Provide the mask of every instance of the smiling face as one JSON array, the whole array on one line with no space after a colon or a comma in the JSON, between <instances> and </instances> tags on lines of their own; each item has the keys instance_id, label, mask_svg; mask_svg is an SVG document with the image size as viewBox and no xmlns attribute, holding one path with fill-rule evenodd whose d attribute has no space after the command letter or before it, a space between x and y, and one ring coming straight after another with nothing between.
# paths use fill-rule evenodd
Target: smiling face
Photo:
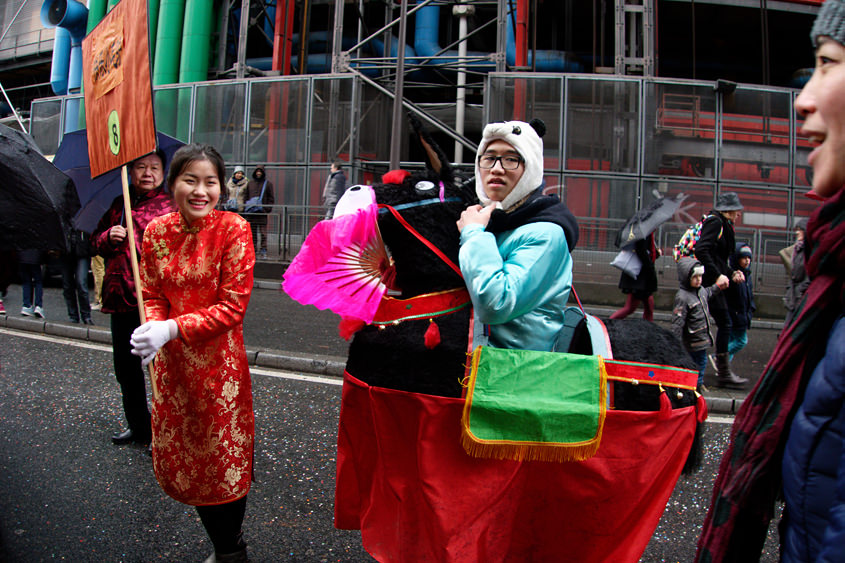
<instances>
[{"instance_id":1,"label":"smiling face","mask_svg":"<svg viewBox=\"0 0 845 563\"><path fill-rule=\"evenodd\" d=\"M138 189L145 192L153 190L162 184L164 177L164 170L163 163L157 154L151 154L134 161L130 169L130 183Z\"/></svg>"},{"instance_id":2,"label":"smiling face","mask_svg":"<svg viewBox=\"0 0 845 563\"><path fill-rule=\"evenodd\" d=\"M500 202L512 191L519 181L523 174L525 169L522 161L514 170L505 170L502 165L502 161L498 160L491 169L480 169L481 182L485 193L490 200ZM520 157L519 153L508 143L498 138L490 143L481 157Z\"/></svg>"},{"instance_id":3,"label":"smiling face","mask_svg":"<svg viewBox=\"0 0 845 563\"><path fill-rule=\"evenodd\" d=\"M835 195L845 184L845 46L827 37L819 37L819 46L816 52L816 65L812 76L794 103L796 111L806 119L801 129L801 134L808 136L811 142L817 145L808 158L808 163L813 169L813 192L825 198Z\"/></svg>"},{"instance_id":4,"label":"smiling face","mask_svg":"<svg viewBox=\"0 0 845 563\"><path fill-rule=\"evenodd\" d=\"M210 160L204 159L197 159L187 164L170 187L175 201L183 218L189 224L209 214L215 207L219 200L221 188L217 170Z\"/></svg>"}]
</instances>

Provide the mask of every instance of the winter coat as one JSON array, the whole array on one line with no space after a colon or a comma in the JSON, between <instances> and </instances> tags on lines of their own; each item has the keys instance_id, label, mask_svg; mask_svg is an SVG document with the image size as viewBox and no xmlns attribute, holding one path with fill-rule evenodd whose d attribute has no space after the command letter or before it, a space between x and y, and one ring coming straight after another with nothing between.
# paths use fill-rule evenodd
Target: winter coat
<instances>
[{"instance_id":1,"label":"winter coat","mask_svg":"<svg viewBox=\"0 0 845 563\"><path fill-rule=\"evenodd\" d=\"M811 375L803 399L791 424L782 462L783 489L786 502L785 521L782 525L781 542L784 562L845 562L845 316L840 316L829 333L824 356Z\"/></svg>"},{"instance_id":2,"label":"winter coat","mask_svg":"<svg viewBox=\"0 0 845 563\"><path fill-rule=\"evenodd\" d=\"M654 264L657 257L656 249L654 246L653 234L650 234L646 240L640 240L635 243L634 250L642 265L640 274L635 278L623 271L620 278L619 287L623 293L629 294L633 294L636 299L644 300L657 291L658 285L657 275Z\"/></svg>"},{"instance_id":3,"label":"winter coat","mask_svg":"<svg viewBox=\"0 0 845 563\"><path fill-rule=\"evenodd\" d=\"M671 322L672 326L672 332L678 337L688 350L694 351L708 348L713 346L714 342L711 331L711 323L708 302L711 296L719 291L717 286L693 288L689 285L691 274L694 266L701 263L699 261L689 257L682 257L678 263L678 276L680 284L680 288L675 296Z\"/></svg>"},{"instance_id":4,"label":"winter coat","mask_svg":"<svg viewBox=\"0 0 845 563\"><path fill-rule=\"evenodd\" d=\"M244 189L249 182L245 175L238 181L233 177L229 179L226 185L226 193L220 197L219 207L222 208L230 200L234 199L237 203L237 212L242 213L244 209L245 196L246 190Z\"/></svg>"},{"instance_id":5,"label":"winter coat","mask_svg":"<svg viewBox=\"0 0 845 563\"><path fill-rule=\"evenodd\" d=\"M123 197L119 195L101 219L91 238L95 253L104 257L105 263L105 272L102 284L102 313L130 312L137 309L136 288L131 263L129 242L128 237L118 246L113 246L109 239L109 230L116 225L126 226ZM136 249L140 260L143 235L148 224L156 217L175 211L176 207L172 199L161 186L153 190L136 194L133 186L129 186L132 199L132 216Z\"/></svg>"},{"instance_id":6,"label":"winter coat","mask_svg":"<svg viewBox=\"0 0 845 563\"><path fill-rule=\"evenodd\" d=\"M41 265L44 261L44 252L36 249L26 249L18 251L18 263L28 265Z\"/></svg>"},{"instance_id":7,"label":"winter coat","mask_svg":"<svg viewBox=\"0 0 845 563\"><path fill-rule=\"evenodd\" d=\"M699 239L696 243L694 249L695 257L705 268L702 287L708 287L714 284L719 275L724 275L730 278L732 272L728 264L728 258L735 250L735 235L732 223L719 212L715 210L711 210L702 226Z\"/></svg>"},{"instance_id":8,"label":"winter coat","mask_svg":"<svg viewBox=\"0 0 845 563\"><path fill-rule=\"evenodd\" d=\"M245 202L252 198L262 196L262 189L264 193L261 202L263 206L261 213L265 214L270 212L271 208L266 206L275 205L274 184L268 180L263 166L257 166L253 174L253 179L247 184L246 193L244 197ZM248 220L253 223L260 224L266 224L267 218L259 214L250 214ZM262 170L263 176L259 181L255 175L258 170ZM264 186L266 180L266 189Z\"/></svg>"},{"instance_id":9,"label":"winter coat","mask_svg":"<svg viewBox=\"0 0 845 563\"><path fill-rule=\"evenodd\" d=\"M736 255L732 255L728 262L732 271L741 271L745 277L745 281L740 283L735 283L732 279L725 294L731 319L731 325L732 329L741 330L750 330L753 314L756 310L756 306L754 301L753 286L750 269L740 267Z\"/></svg>"},{"instance_id":10,"label":"winter coat","mask_svg":"<svg viewBox=\"0 0 845 563\"><path fill-rule=\"evenodd\" d=\"M486 229L480 225L467 225L460 233L459 264L472 300L477 325L489 325L489 345L501 348L551 351L563 324L563 314L572 285L572 259L570 250L577 240L577 224L568 209L555 198L539 195L539 190L518 208L507 213L495 210ZM503 231L496 225L505 225Z\"/></svg>"},{"instance_id":11,"label":"winter coat","mask_svg":"<svg viewBox=\"0 0 845 563\"><path fill-rule=\"evenodd\" d=\"M90 257L92 254L91 236L86 232L75 229L71 229L68 234L68 248L69 252L65 253L65 256L80 258Z\"/></svg>"},{"instance_id":12,"label":"winter coat","mask_svg":"<svg viewBox=\"0 0 845 563\"><path fill-rule=\"evenodd\" d=\"M322 196L323 198L324 206L334 206L346 190L347 179L342 170L339 170L330 174L326 182Z\"/></svg>"},{"instance_id":13,"label":"winter coat","mask_svg":"<svg viewBox=\"0 0 845 563\"><path fill-rule=\"evenodd\" d=\"M809 285L810 281L806 273L805 267L804 250L804 241L799 241L794 245L792 257L792 269L787 283L787 287L784 299L784 304L787 310L787 321L790 319Z\"/></svg>"}]
</instances>

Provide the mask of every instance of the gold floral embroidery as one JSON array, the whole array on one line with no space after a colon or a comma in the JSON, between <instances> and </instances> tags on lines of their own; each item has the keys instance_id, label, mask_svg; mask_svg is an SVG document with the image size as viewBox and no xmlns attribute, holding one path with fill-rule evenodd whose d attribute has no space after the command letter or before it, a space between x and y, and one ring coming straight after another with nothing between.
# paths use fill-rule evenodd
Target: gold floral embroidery
<instances>
[{"instance_id":1,"label":"gold floral embroidery","mask_svg":"<svg viewBox=\"0 0 845 563\"><path fill-rule=\"evenodd\" d=\"M158 258L161 259L169 255L170 251L165 241L160 239L152 241L153 248L155 251Z\"/></svg>"}]
</instances>

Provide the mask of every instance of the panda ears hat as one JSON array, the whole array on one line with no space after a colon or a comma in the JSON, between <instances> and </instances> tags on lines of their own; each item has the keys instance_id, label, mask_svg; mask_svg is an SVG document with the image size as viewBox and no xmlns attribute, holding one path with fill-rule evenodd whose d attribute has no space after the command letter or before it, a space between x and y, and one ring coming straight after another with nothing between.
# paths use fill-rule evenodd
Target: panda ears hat
<instances>
[{"instance_id":1,"label":"panda ears hat","mask_svg":"<svg viewBox=\"0 0 845 563\"><path fill-rule=\"evenodd\" d=\"M542 138L546 131L545 123L539 119L533 119L529 122L516 121L496 122L487 124L484 129L481 142L478 147L475 165L476 185L476 193L479 199L484 206L492 202L487 196L480 181L481 176L477 158L483 155L490 143L496 140L502 140L510 144L524 160L524 168L522 176L517 184L501 203L501 208L506 211L515 206L542 184L543 178L544 151Z\"/></svg>"}]
</instances>

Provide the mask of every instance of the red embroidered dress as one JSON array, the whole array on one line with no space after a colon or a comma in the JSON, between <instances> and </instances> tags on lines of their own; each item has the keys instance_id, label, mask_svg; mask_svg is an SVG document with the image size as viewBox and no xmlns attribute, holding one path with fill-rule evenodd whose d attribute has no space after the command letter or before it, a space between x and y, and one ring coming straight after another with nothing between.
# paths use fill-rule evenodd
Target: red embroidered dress
<instances>
[{"instance_id":1,"label":"red embroidered dress","mask_svg":"<svg viewBox=\"0 0 845 563\"><path fill-rule=\"evenodd\" d=\"M163 490L176 500L191 505L210 505L234 501L246 495L251 485L254 433L251 382L243 339L243 318L251 295L255 258L249 224L237 214L214 210L189 228L178 212L159 217L150 223L144 235L141 270L147 320L175 319L181 336L165 344L153 363L160 399L152 402L153 462L155 474Z\"/></svg>"}]
</instances>

